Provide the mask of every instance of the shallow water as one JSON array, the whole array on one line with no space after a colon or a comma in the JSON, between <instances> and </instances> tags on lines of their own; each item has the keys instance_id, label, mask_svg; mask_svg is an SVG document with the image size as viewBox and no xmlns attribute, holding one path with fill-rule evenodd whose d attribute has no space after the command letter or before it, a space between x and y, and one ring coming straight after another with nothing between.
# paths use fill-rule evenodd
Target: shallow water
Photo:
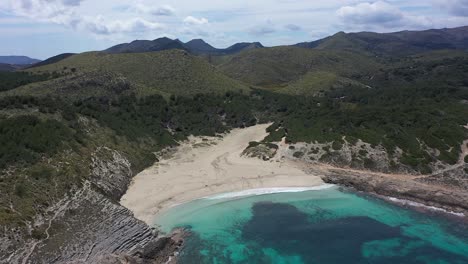
<instances>
[{"instance_id":1,"label":"shallow water","mask_svg":"<svg viewBox=\"0 0 468 264\"><path fill-rule=\"evenodd\" d=\"M165 233L177 227L187 227L192 233L180 255L180 263L354 263L468 263L468 226L461 221L455 221L436 215L412 211L388 203L375 198L341 190L334 186L330 188L298 192L267 194L243 197L234 194L220 195L198 200L173 208L157 218L156 223ZM253 194L251 192L239 194Z\"/></svg>"}]
</instances>

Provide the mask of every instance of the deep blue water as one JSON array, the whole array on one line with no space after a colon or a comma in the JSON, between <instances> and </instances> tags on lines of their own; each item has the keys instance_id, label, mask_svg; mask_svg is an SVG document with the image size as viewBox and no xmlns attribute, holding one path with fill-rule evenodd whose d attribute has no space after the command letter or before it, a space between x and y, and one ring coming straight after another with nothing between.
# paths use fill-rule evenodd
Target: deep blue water
<instances>
[{"instance_id":1,"label":"deep blue water","mask_svg":"<svg viewBox=\"0 0 468 264\"><path fill-rule=\"evenodd\" d=\"M433 214L417 212L396 206L375 198L341 190L337 186L327 189L293 193L284 193L252 196L239 198L201 199L176 207L156 219L156 224L164 231L168 232L176 227L187 227L191 233L179 258L180 263L317 263L322 264L333 263L441 263L468 263L468 227L466 222L453 220Z\"/></svg>"}]
</instances>

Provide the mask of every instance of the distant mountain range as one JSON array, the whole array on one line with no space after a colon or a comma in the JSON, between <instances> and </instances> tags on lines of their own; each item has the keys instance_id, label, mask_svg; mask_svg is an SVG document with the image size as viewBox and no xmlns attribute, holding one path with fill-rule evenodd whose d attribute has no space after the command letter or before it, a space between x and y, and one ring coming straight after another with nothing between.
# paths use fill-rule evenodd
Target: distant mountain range
<instances>
[{"instance_id":1,"label":"distant mountain range","mask_svg":"<svg viewBox=\"0 0 468 264\"><path fill-rule=\"evenodd\" d=\"M40 62L41 60L36 59L25 56L0 56L0 63L6 64L19 65L28 65Z\"/></svg>"},{"instance_id":2,"label":"distant mountain range","mask_svg":"<svg viewBox=\"0 0 468 264\"><path fill-rule=\"evenodd\" d=\"M125 43L116 45L104 51L108 53L127 53L150 52L174 49L178 49L185 50L193 54L200 55L227 55L237 53L241 51L249 49L261 48L265 47L261 43L257 42L249 43L244 42L242 43L237 43L225 49L219 49L212 46L201 39L195 39L185 43L177 39L173 40L166 37L151 40L136 40L130 43Z\"/></svg>"},{"instance_id":3,"label":"distant mountain range","mask_svg":"<svg viewBox=\"0 0 468 264\"><path fill-rule=\"evenodd\" d=\"M468 49L468 26L448 29L433 29L422 31L405 31L390 33L376 33L370 32L348 33L340 32L334 35L315 41L296 44L296 46L307 48L341 50L398 56L404 55L408 55L435 50L452 49L458 49L463 50Z\"/></svg>"},{"instance_id":4,"label":"distant mountain range","mask_svg":"<svg viewBox=\"0 0 468 264\"><path fill-rule=\"evenodd\" d=\"M434 29L422 31L405 31L390 33L376 33L370 32L348 33L340 32L336 34L316 41L299 43L291 46L315 49L342 50L371 54L397 56L401 56L410 55L426 51L448 49L457 49L461 50L468 49L468 27L463 27L447 29ZM130 43L125 43L117 45L104 51L108 53L130 53L159 51L173 49L182 49L196 55L229 55L238 53L242 51L251 49L264 48L262 44L258 42L250 42L237 43L225 49L218 49L207 43L201 39L195 39L185 43L177 39L173 40L165 37L149 41L151 40L136 40Z\"/></svg>"},{"instance_id":5,"label":"distant mountain range","mask_svg":"<svg viewBox=\"0 0 468 264\"><path fill-rule=\"evenodd\" d=\"M328 37L319 40L291 45L288 47L298 47L317 50L344 51L348 51L365 55L388 56L405 56L437 50L468 50L468 26L455 28L445 29L433 29L421 31L403 31L391 33L382 33L366 32L350 33L340 32ZM259 42L245 42L237 43L227 48L222 49L216 48L201 39L194 39L185 43L177 39L172 39L164 37L153 40L136 40L128 43L119 44L102 51L109 54L154 52L175 49L184 50L194 55L199 55L204 56L211 55L216 56L233 55L248 50L261 49L266 48ZM76 54L70 53L64 53L42 61L24 56L0 56L0 71L13 71L18 69L42 66L58 62Z\"/></svg>"},{"instance_id":6,"label":"distant mountain range","mask_svg":"<svg viewBox=\"0 0 468 264\"><path fill-rule=\"evenodd\" d=\"M46 65L55 63L67 58L71 56L75 55L75 53L63 53L49 58L43 61L41 61L27 68L39 67L40 66L44 66Z\"/></svg>"},{"instance_id":7,"label":"distant mountain range","mask_svg":"<svg viewBox=\"0 0 468 264\"><path fill-rule=\"evenodd\" d=\"M40 62L40 60L31 58L26 56L0 56L0 71L5 71L9 72L10 71L16 71L14 70L25 68L33 64Z\"/></svg>"}]
</instances>

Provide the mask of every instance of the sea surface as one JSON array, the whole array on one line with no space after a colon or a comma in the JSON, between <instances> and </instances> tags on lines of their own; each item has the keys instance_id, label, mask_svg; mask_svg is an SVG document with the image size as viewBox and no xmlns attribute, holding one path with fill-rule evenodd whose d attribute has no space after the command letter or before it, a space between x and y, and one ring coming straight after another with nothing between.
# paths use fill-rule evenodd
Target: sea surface
<instances>
[{"instance_id":1,"label":"sea surface","mask_svg":"<svg viewBox=\"0 0 468 264\"><path fill-rule=\"evenodd\" d=\"M279 263L312 263L323 264L364 263L395 264L418 263L468 263L468 225L466 221L448 218L438 214L407 209L384 201L374 197L345 190L336 186L329 185L314 189L260 189L237 193L230 193L201 199L172 208L157 218L155 223L163 232L170 232L173 228L186 227L191 234L179 256L180 263Z\"/></svg>"}]
</instances>

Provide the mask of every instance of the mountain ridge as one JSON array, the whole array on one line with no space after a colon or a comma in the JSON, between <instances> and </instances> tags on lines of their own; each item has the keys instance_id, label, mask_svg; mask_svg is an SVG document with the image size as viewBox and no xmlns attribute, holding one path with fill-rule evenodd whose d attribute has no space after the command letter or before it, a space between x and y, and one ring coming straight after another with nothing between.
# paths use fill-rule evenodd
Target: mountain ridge
<instances>
[{"instance_id":1,"label":"mountain ridge","mask_svg":"<svg viewBox=\"0 0 468 264\"><path fill-rule=\"evenodd\" d=\"M380 55L403 56L413 55L413 54L435 50L450 49L464 50L468 49L468 25L463 27L434 29L415 31L409 30L385 33L380 33L367 31L346 33L342 31L324 38L308 42L302 42L286 46L294 46L303 48L341 50L346 50L363 53ZM266 47L259 42L238 42L226 48L216 48L202 39L193 39L185 43L177 39L172 39L164 37L153 40L136 40L129 43L122 43L108 48L103 52L112 53L123 53L150 52L174 49L182 49L196 55L214 55L219 56L236 54L246 50L264 48Z\"/></svg>"},{"instance_id":2,"label":"mountain ridge","mask_svg":"<svg viewBox=\"0 0 468 264\"><path fill-rule=\"evenodd\" d=\"M122 43L111 47L103 51L107 53L132 53L151 52L175 49L184 50L197 55L228 55L240 52L244 50L258 48L265 48L260 42L242 42L234 44L224 49L218 49L209 44L202 39L193 39L185 43L177 39L172 39L165 37L164 37L153 40L136 40L129 43Z\"/></svg>"},{"instance_id":3,"label":"mountain ridge","mask_svg":"<svg viewBox=\"0 0 468 264\"><path fill-rule=\"evenodd\" d=\"M381 55L402 56L406 56L428 51L448 49L463 50L468 49L468 26L463 27L436 29L431 29L419 31L411 31L407 30L403 31L385 33L367 32L369 31L347 33L343 32L339 32L333 35L314 41L297 43L295 46L306 48L319 49L348 50L358 52Z\"/></svg>"},{"instance_id":4,"label":"mountain ridge","mask_svg":"<svg viewBox=\"0 0 468 264\"><path fill-rule=\"evenodd\" d=\"M16 56L0 56L0 63L6 64L17 65L28 65L40 62L41 60L28 57L29 56L18 56L14 55Z\"/></svg>"}]
</instances>

